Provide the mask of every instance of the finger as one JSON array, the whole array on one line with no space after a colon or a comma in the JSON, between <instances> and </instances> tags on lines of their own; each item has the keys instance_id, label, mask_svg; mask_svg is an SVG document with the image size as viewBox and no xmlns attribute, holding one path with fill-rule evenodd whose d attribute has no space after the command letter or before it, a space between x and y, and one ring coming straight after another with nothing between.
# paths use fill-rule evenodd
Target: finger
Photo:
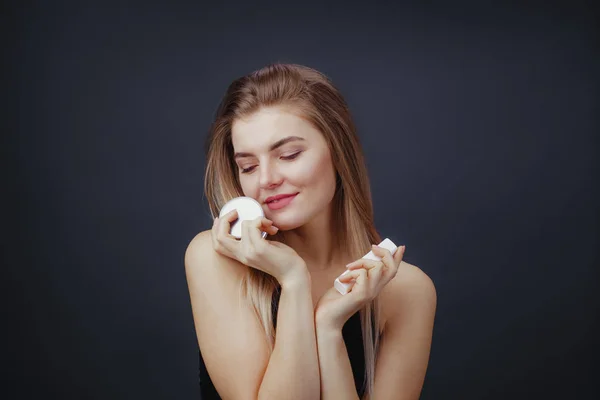
<instances>
[{"instance_id":1,"label":"finger","mask_svg":"<svg viewBox=\"0 0 600 400\"><path fill-rule=\"evenodd\" d=\"M262 252L267 244L267 241L263 239L262 232L267 231L276 232L271 221L263 217L258 217L253 220L243 221L242 225L243 231L243 242L245 242L245 254L253 257Z\"/></svg>"},{"instance_id":2,"label":"finger","mask_svg":"<svg viewBox=\"0 0 600 400\"><path fill-rule=\"evenodd\" d=\"M373 288L378 284L382 277L384 273L387 269L384 265L381 265L376 267L369 270L368 271L368 275L369 281Z\"/></svg>"},{"instance_id":3,"label":"finger","mask_svg":"<svg viewBox=\"0 0 600 400\"><path fill-rule=\"evenodd\" d=\"M273 221L268 219L264 217L261 218L261 223L259 227L261 230L266 232L270 235L274 235L278 232L278 228L273 225Z\"/></svg>"},{"instance_id":4,"label":"finger","mask_svg":"<svg viewBox=\"0 0 600 400\"><path fill-rule=\"evenodd\" d=\"M360 273L358 269L353 270L347 270L338 277L339 281L345 283L346 283L350 282L358 277L359 273Z\"/></svg>"},{"instance_id":5,"label":"finger","mask_svg":"<svg viewBox=\"0 0 600 400\"><path fill-rule=\"evenodd\" d=\"M272 222L263 217L258 217L254 219L249 221L244 221L246 228L245 234L248 235L249 242L254 246L259 246L263 244L258 241L262 239L262 231L266 231L270 229Z\"/></svg>"},{"instance_id":6,"label":"finger","mask_svg":"<svg viewBox=\"0 0 600 400\"><path fill-rule=\"evenodd\" d=\"M367 259L360 259L346 265L346 269L353 270L362 268L371 269L382 263L380 261L376 261Z\"/></svg>"},{"instance_id":7,"label":"finger","mask_svg":"<svg viewBox=\"0 0 600 400\"><path fill-rule=\"evenodd\" d=\"M360 269L356 271L357 275L354 284L350 290L350 292L353 292L361 297L366 298L368 290L368 271L365 269Z\"/></svg>"},{"instance_id":8,"label":"finger","mask_svg":"<svg viewBox=\"0 0 600 400\"><path fill-rule=\"evenodd\" d=\"M262 231L266 232L271 235L275 235L278 231L278 227L273 226L273 221L272 221L264 217L258 217L254 219L247 222L251 223L246 225L251 229L247 232L254 231L257 235L257 236L262 238ZM241 225L244 226L244 224Z\"/></svg>"},{"instance_id":9,"label":"finger","mask_svg":"<svg viewBox=\"0 0 600 400\"><path fill-rule=\"evenodd\" d=\"M215 251L223 255L230 257L234 257L234 256L231 250L233 246L229 243L230 239L235 241L235 239L223 238L219 237L218 231L219 227L219 222L217 218L213 224L213 228L211 231L211 236L212 246Z\"/></svg>"},{"instance_id":10,"label":"finger","mask_svg":"<svg viewBox=\"0 0 600 400\"><path fill-rule=\"evenodd\" d=\"M239 254L239 260L244 264L251 266L254 255L254 248L252 234L252 230L250 226L253 222L250 220L245 220L241 222L241 235L240 242L241 248Z\"/></svg>"},{"instance_id":11,"label":"finger","mask_svg":"<svg viewBox=\"0 0 600 400\"><path fill-rule=\"evenodd\" d=\"M234 247L237 243L237 239L230 234L231 226L231 222L237 220L237 210L233 210L222 217L216 218L215 222L216 226L216 239L217 245L220 250L231 256L234 252Z\"/></svg>"},{"instance_id":12,"label":"finger","mask_svg":"<svg viewBox=\"0 0 600 400\"><path fill-rule=\"evenodd\" d=\"M245 220L243 221L242 222L242 231L241 240L243 244L244 242L244 247L246 247L246 245L252 245L254 242L254 234L255 236L257 230L255 226L256 224L255 220Z\"/></svg>"},{"instance_id":13,"label":"finger","mask_svg":"<svg viewBox=\"0 0 600 400\"><path fill-rule=\"evenodd\" d=\"M403 258L405 252L406 246L403 245L403 246L398 247L398 248L394 255L394 260L395 264L399 266Z\"/></svg>"},{"instance_id":14,"label":"finger","mask_svg":"<svg viewBox=\"0 0 600 400\"><path fill-rule=\"evenodd\" d=\"M239 216L237 209L233 209L221 217L218 218L221 220L227 220L230 222L231 222L238 218Z\"/></svg>"},{"instance_id":15,"label":"finger","mask_svg":"<svg viewBox=\"0 0 600 400\"><path fill-rule=\"evenodd\" d=\"M357 270L357 274L356 281L357 284L364 284L368 278L368 271L365 269L359 269L361 270Z\"/></svg>"},{"instance_id":16,"label":"finger","mask_svg":"<svg viewBox=\"0 0 600 400\"><path fill-rule=\"evenodd\" d=\"M339 282L347 283L357 279L362 274L368 274L364 276L366 276L371 277L370 272L378 268L376 267L374 268L369 270L365 268L360 268L352 270L347 270L337 278L341 281ZM380 265L379 270L381 270L381 266Z\"/></svg>"},{"instance_id":17,"label":"finger","mask_svg":"<svg viewBox=\"0 0 600 400\"><path fill-rule=\"evenodd\" d=\"M213 224L211 229L211 233L212 233L214 239L216 240L217 236L219 232L219 226L221 221L222 220L218 217L213 220Z\"/></svg>"},{"instance_id":18,"label":"finger","mask_svg":"<svg viewBox=\"0 0 600 400\"><path fill-rule=\"evenodd\" d=\"M373 253L377 256L381 258L381 262L383 263L386 268L394 268L396 264L395 263L391 253L388 249L373 245L372 248Z\"/></svg>"},{"instance_id":19,"label":"finger","mask_svg":"<svg viewBox=\"0 0 600 400\"><path fill-rule=\"evenodd\" d=\"M265 232L270 235L274 235L278 232L278 228L274 226L272 221L264 217L259 217L252 221L253 223L254 230L256 234L256 238L263 238L262 233Z\"/></svg>"},{"instance_id":20,"label":"finger","mask_svg":"<svg viewBox=\"0 0 600 400\"><path fill-rule=\"evenodd\" d=\"M217 231L218 221L218 217L213 220L213 224L211 230L211 236L213 244L213 246L214 248L217 240Z\"/></svg>"},{"instance_id":21,"label":"finger","mask_svg":"<svg viewBox=\"0 0 600 400\"><path fill-rule=\"evenodd\" d=\"M338 278L340 282L344 283L348 283L354 281L362 274L366 274L367 270L363 268L364 269L348 270L341 274Z\"/></svg>"},{"instance_id":22,"label":"finger","mask_svg":"<svg viewBox=\"0 0 600 400\"><path fill-rule=\"evenodd\" d=\"M272 225L266 231L268 234L272 236L276 234L279 230L280 229Z\"/></svg>"},{"instance_id":23,"label":"finger","mask_svg":"<svg viewBox=\"0 0 600 400\"><path fill-rule=\"evenodd\" d=\"M392 280L397 274L404 254L405 246L400 246L402 247L398 247L393 257L394 266L385 271L382 278L381 282L384 286Z\"/></svg>"},{"instance_id":24,"label":"finger","mask_svg":"<svg viewBox=\"0 0 600 400\"><path fill-rule=\"evenodd\" d=\"M236 208L218 219L219 219L217 232L220 237L223 238L229 237L234 238L230 233L231 229L231 223L238 218L238 214Z\"/></svg>"}]
</instances>

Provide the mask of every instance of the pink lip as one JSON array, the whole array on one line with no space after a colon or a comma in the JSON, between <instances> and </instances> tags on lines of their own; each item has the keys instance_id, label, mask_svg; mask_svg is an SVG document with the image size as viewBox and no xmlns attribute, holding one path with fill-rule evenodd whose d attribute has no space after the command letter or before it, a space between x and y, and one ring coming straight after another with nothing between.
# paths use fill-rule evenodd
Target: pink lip
<instances>
[{"instance_id":1,"label":"pink lip","mask_svg":"<svg viewBox=\"0 0 600 400\"><path fill-rule=\"evenodd\" d=\"M282 194L268 197L265 201L265 203L268 203L274 200L279 200L287 197L294 196L298 193L292 193L290 194Z\"/></svg>"},{"instance_id":2,"label":"pink lip","mask_svg":"<svg viewBox=\"0 0 600 400\"><path fill-rule=\"evenodd\" d=\"M272 210L277 210L282 208L286 206L293 201L293 200L297 195L298 193L294 194L283 197L277 196L281 198L279 200L275 202L271 201L267 202L267 206Z\"/></svg>"}]
</instances>

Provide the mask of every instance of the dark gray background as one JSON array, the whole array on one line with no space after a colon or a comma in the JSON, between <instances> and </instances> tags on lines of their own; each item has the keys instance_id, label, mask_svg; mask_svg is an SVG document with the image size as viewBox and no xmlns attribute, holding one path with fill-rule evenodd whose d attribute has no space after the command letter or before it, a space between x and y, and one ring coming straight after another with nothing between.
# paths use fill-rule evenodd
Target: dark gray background
<instances>
[{"instance_id":1,"label":"dark gray background","mask_svg":"<svg viewBox=\"0 0 600 400\"><path fill-rule=\"evenodd\" d=\"M230 81L275 60L305 64L329 75L348 101L359 130L371 176L377 226L382 235L407 246L406 260L424 270L437 285L438 305L431 356L422 399L596 398L598 391L593 374L592 329L597 322L596 280L599 194L593 183L597 178L598 76L597 32L591 3L566 2L562 5L477 2L432 6L282 3L228 2L219 5L197 2L130 3L34 1L3 8L2 31L7 43L4 110L10 135L3 153L7 168L3 242L5 324L8 334L3 378L18 391L10 398L110 399L197 399L197 348L183 265L184 250L195 234L211 227L203 192L204 140L216 106Z\"/></svg>"}]
</instances>

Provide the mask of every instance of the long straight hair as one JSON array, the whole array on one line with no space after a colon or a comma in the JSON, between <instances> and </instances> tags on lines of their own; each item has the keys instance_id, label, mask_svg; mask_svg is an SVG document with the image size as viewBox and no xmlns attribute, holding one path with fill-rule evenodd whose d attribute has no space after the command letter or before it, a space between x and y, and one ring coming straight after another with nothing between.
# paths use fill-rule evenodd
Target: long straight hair
<instances>
[{"instance_id":1,"label":"long straight hair","mask_svg":"<svg viewBox=\"0 0 600 400\"><path fill-rule=\"evenodd\" d=\"M332 207L332 221L337 241L333 243L354 259L359 259L370 250L371 245L382 241L374 226L373 211L369 180L360 143L347 105L339 91L323 73L303 65L274 63L235 80L229 86L216 111L206 143L206 166L204 189L212 217L216 218L223 205L233 197L244 196L233 156L231 129L234 121L249 116L264 107L280 106L288 108L309 122L323 134L329 148L336 174L336 186ZM262 325L269 350L273 350L275 338L272 308L272 295L279 287L278 283L272 276L254 268L249 268L240 285L240 296L250 303ZM379 345L380 327L379 302L377 298L360 309L360 315L365 357L364 399L372 399L376 358ZM280 231L271 240L283 241Z\"/></svg>"}]
</instances>

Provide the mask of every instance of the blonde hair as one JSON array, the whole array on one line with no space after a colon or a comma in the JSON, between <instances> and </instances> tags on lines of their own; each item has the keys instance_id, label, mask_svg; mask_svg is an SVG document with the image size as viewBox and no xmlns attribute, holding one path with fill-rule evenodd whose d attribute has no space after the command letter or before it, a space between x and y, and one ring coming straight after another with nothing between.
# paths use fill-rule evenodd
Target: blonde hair
<instances>
[{"instance_id":1,"label":"blonde hair","mask_svg":"<svg viewBox=\"0 0 600 400\"><path fill-rule=\"evenodd\" d=\"M230 199L243 195L233 154L231 128L234 120L244 118L264 107L276 106L288 108L309 122L322 133L328 145L336 173L336 187L333 202L332 224L335 232L339 232L335 246L346 246L346 252L354 259L360 258L370 250L370 245L382 241L374 226L370 184L360 143L347 104L340 93L326 76L317 70L302 65L275 63L234 80L228 88L216 111L206 144L206 167L204 188L212 217L218 216L219 210ZM241 283L241 294L252 306L263 327L269 349L273 350L275 338L272 308L272 294L279 289L277 282L272 276L253 268L248 268L248 272ZM376 358L379 342L379 304L377 298L360 310L360 315L365 357L364 400L372 397ZM271 238L282 242L281 233Z\"/></svg>"}]
</instances>

